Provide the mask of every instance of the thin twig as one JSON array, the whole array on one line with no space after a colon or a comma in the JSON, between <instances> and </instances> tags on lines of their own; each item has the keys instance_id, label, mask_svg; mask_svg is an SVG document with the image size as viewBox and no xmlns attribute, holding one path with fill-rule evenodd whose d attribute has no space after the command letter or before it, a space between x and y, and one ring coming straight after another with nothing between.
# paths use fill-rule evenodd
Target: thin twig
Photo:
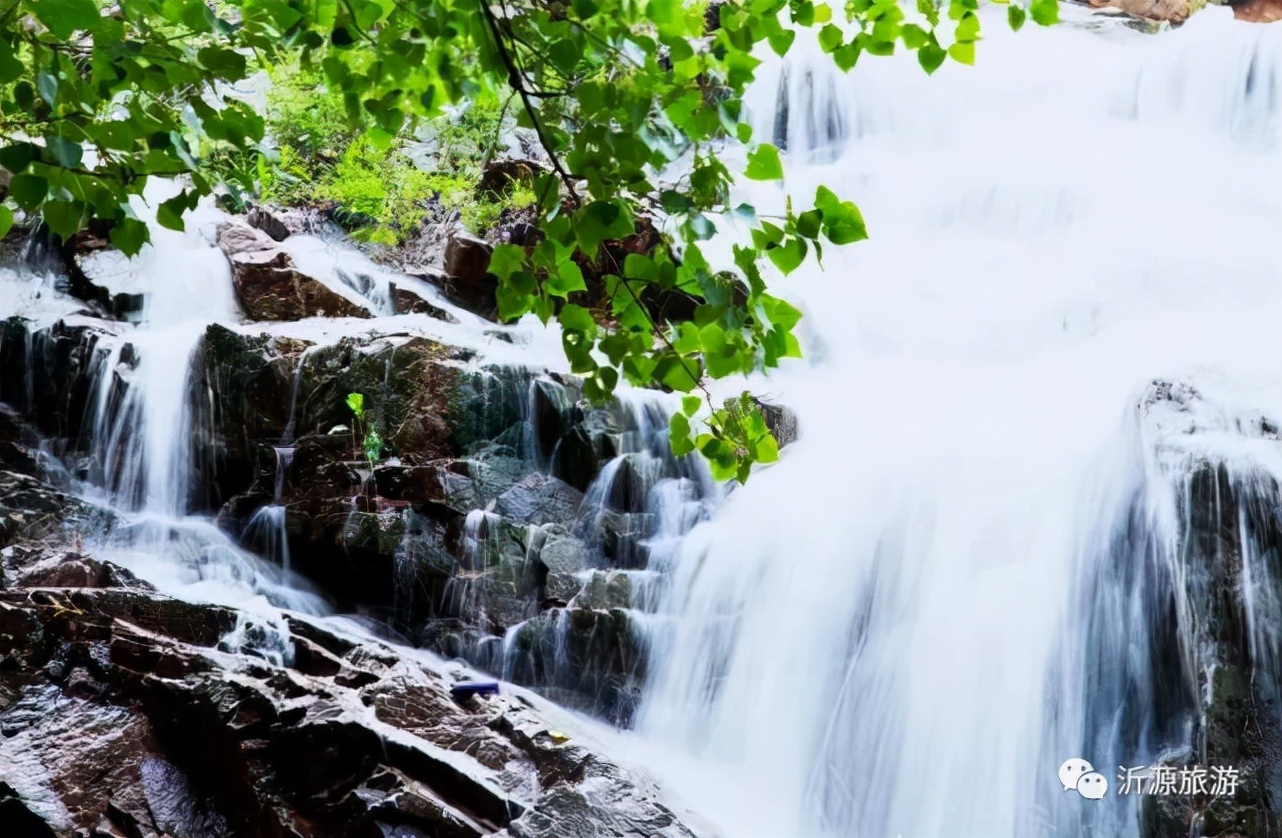
<instances>
[{"instance_id":1,"label":"thin twig","mask_svg":"<svg viewBox=\"0 0 1282 838\"><path fill-rule=\"evenodd\" d=\"M521 97L522 103L541 144L548 156L555 171L565 184L571 198L576 206L581 205L581 200L578 196L573 178L564 168L551 141L538 117L530 92L524 85L520 71L503 37L498 21L486 0L477 0L488 23L501 59L508 71L508 82Z\"/></svg>"}]
</instances>

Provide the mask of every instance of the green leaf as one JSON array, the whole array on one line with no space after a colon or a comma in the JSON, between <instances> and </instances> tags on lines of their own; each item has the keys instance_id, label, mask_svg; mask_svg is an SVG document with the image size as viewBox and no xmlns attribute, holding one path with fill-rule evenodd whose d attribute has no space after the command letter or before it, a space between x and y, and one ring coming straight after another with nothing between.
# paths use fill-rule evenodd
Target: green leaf
<instances>
[{"instance_id":1,"label":"green leaf","mask_svg":"<svg viewBox=\"0 0 1282 838\"><path fill-rule=\"evenodd\" d=\"M962 64L973 65L975 58L975 47L973 42L960 42L960 41L951 45L948 49L948 54L957 61Z\"/></svg>"},{"instance_id":2,"label":"green leaf","mask_svg":"<svg viewBox=\"0 0 1282 838\"><path fill-rule=\"evenodd\" d=\"M530 311L536 300L535 295L509 283L500 283L496 292L496 300L500 319L506 322L517 319Z\"/></svg>"},{"instance_id":3,"label":"green leaf","mask_svg":"<svg viewBox=\"0 0 1282 838\"><path fill-rule=\"evenodd\" d=\"M12 47L7 41L0 39L0 84L7 84L19 78L25 72L25 66L14 54Z\"/></svg>"},{"instance_id":4,"label":"green leaf","mask_svg":"<svg viewBox=\"0 0 1282 838\"><path fill-rule=\"evenodd\" d=\"M826 53L831 53L844 43L844 34L840 27L833 24L826 24L820 31L818 35L818 41L822 49Z\"/></svg>"},{"instance_id":5,"label":"green leaf","mask_svg":"<svg viewBox=\"0 0 1282 838\"><path fill-rule=\"evenodd\" d=\"M655 263L650 257L640 254L630 253L625 257L623 273L626 278L650 280L658 278L659 274L658 268Z\"/></svg>"},{"instance_id":6,"label":"green leaf","mask_svg":"<svg viewBox=\"0 0 1282 838\"><path fill-rule=\"evenodd\" d=\"M1019 31L1025 23L1026 17L1026 12L1024 8L1012 2L1007 8L1007 17L1010 28L1014 31Z\"/></svg>"},{"instance_id":7,"label":"green leaf","mask_svg":"<svg viewBox=\"0 0 1282 838\"><path fill-rule=\"evenodd\" d=\"M59 83L56 77L49 73L41 71L37 76L37 88L41 97L48 105L53 106L57 103L57 98Z\"/></svg>"},{"instance_id":8,"label":"green leaf","mask_svg":"<svg viewBox=\"0 0 1282 838\"><path fill-rule=\"evenodd\" d=\"M774 325L785 330L790 330L801 320L802 312L784 300L774 297L764 296L762 302L763 308L769 321Z\"/></svg>"},{"instance_id":9,"label":"green leaf","mask_svg":"<svg viewBox=\"0 0 1282 838\"><path fill-rule=\"evenodd\" d=\"M3 238L12 228L14 221L14 215L11 209L0 204L0 238Z\"/></svg>"},{"instance_id":10,"label":"green leaf","mask_svg":"<svg viewBox=\"0 0 1282 838\"><path fill-rule=\"evenodd\" d=\"M972 12L966 12L959 21L955 34L955 40L959 42L970 42L978 39L980 32L980 25L978 17Z\"/></svg>"},{"instance_id":11,"label":"green leaf","mask_svg":"<svg viewBox=\"0 0 1282 838\"><path fill-rule=\"evenodd\" d=\"M687 416L680 413L674 413L669 419L669 441L674 455L680 457L693 453L695 449L694 441L691 437L691 428Z\"/></svg>"},{"instance_id":12,"label":"green leaf","mask_svg":"<svg viewBox=\"0 0 1282 838\"><path fill-rule=\"evenodd\" d=\"M53 136L46 139L46 144L59 164L65 168L78 168L82 162L83 154L83 149L80 144L71 141L61 136Z\"/></svg>"},{"instance_id":13,"label":"green leaf","mask_svg":"<svg viewBox=\"0 0 1282 838\"><path fill-rule=\"evenodd\" d=\"M357 419L363 418L364 414L364 394L357 392L352 392L347 395L345 402L348 407Z\"/></svg>"},{"instance_id":14,"label":"green leaf","mask_svg":"<svg viewBox=\"0 0 1282 838\"><path fill-rule=\"evenodd\" d=\"M660 195L660 202L664 211L671 214L679 214L688 212L693 208L694 204L688 196L680 192L673 190L665 190Z\"/></svg>"},{"instance_id":15,"label":"green leaf","mask_svg":"<svg viewBox=\"0 0 1282 838\"><path fill-rule=\"evenodd\" d=\"M21 208L29 212L33 212L41 205L48 193L48 182L45 178L31 174L20 174L12 177L9 187L9 197Z\"/></svg>"},{"instance_id":16,"label":"green leaf","mask_svg":"<svg viewBox=\"0 0 1282 838\"><path fill-rule=\"evenodd\" d=\"M912 50L918 49L928 43L930 36L926 31L916 24L908 23L902 26L900 34L905 46Z\"/></svg>"},{"instance_id":17,"label":"green leaf","mask_svg":"<svg viewBox=\"0 0 1282 838\"><path fill-rule=\"evenodd\" d=\"M823 215L821 211L817 210L809 210L801 214L796 221L796 230L797 234L805 238L812 239L816 238L820 232Z\"/></svg>"},{"instance_id":18,"label":"green leaf","mask_svg":"<svg viewBox=\"0 0 1282 838\"><path fill-rule=\"evenodd\" d=\"M786 241L782 246L774 247L766 251L767 255L773 264L785 275L789 274L793 271L803 262L808 249L806 242L803 238L794 236Z\"/></svg>"},{"instance_id":19,"label":"green leaf","mask_svg":"<svg viewBox=\"0 0 1282 838\"><path fill-rule=\"evenodd\" d=\"M41 158L40 148L32 143L20 142L0 148L0 166L15 174L25 171L31 163Z\"/></svg>"},{"instance_id":20,"label":"green leaf","mask_svg":"<svg viewBox=\"0 0 1282 838\"><path fill-rule=\"evenodd\" d=\"M109 235L111 242L127 256L133 256L138 254L145 243L149 241L150 235L147 225L137 219L126 217L118 221L111 229Z\"/></svg>"},{"instance_id":21,"label":"green leaf","mask_svg":"<svg viewBox=\"0 0 1282 838\"><path fill-rule=\"evenodd\" d=\"M494 248L489 261L488 272L503 281L509 280L513 273L525 267L526 253L523 247L511 244L499 244Z\"/></svg>"},{"instance_id":22,"label":"green leaf","mask_svg":"<svg viewBox=\"0 0 1282 838\"><path fill-rule=\"evenodd\" d=\"M769 33L768 41L772 49L778 56L782 57L786 55L795 39L796 35L795 30L787 29L782 29Z\"/></svg>"},{"instance_id":23,"label":"green leaf","mask_svg":"<svg viewBox=\"0 0 1282 838\"><path fill-rule=\"evenodd\" d=\"M856 242L867 238L867 230L861 214L854 202L840 200L836 194L826 187L821 186L817 189L815 205L823 214L823 233L835 244L842 245Z\"/></svg>"},{"instance_id":24,"label":"green leaf","mask_svg":"<svg viewBox=\"0 0 1282 838\"><path fill-rule=\"evenodd\" d=\"M101 19L98 7L94 0L40 0L29 4L37 19L46 26L55 37L64 41L70 38L75 31L93 28Z\"/></svg>"},{"instance_id":25,"label":"green leaf","mask_svg":"<svg viewBox=\"0 0 1282 838\"><path fill-rule=\"evenodd\" d=\"M933 74L943 63L947 56L947 52L936 43L928 43L920 48L917 53L920 66L929 74Z\"/></svg>"},{"instance_id":26,"label":"green leaf","mask_svg":"<svg viewBox=\"0 0 1282 838\"><path fill-rule=\"evenodd\" d=\"M372 464L381 458L384 444L380 434L375 430L370 430L366 435L362 443L363 452L367 460Z\"/></svg>"},{"instance_id":27,"label":"green leaf","mask_svg":"<svg viewBox=\"0 0 1282 838\"><path fill-rule=\"evenodd\" d=\"M213 47L202 48L197 54L198 61L209 70L224 78L235 81L245 77L247 68L246 59L238 52L232 49Z\"/></svg>"},{"instance_id":28,"label":"green leaf","mask_svg":"<svg viewBox=\"0 0 1282 838\"><path fill-rule=\"evenodd\" d=\"M160 203L157 209L157 222L165 228L177 231L182 231L186 228L182 216L188 207L188 196L184 193Z\"/></svg>"},{"instance_id":29,"label":"green leaf","mask_svg":"<svg viewBox=\"0 0 1282 838\"><path fill-rule=\"evenodd\" d=\"M621 239L633 233L633 222L630 214L618 201L593 201L581 210L578 215L575 229L581 248L587 253L594 256L602 241Z\"/></svg>"},{"instance_id":30,"label":"green leaf","mask_svg":"<svg viewBox=\"0 0 1282 838\"><path fill-rule=\"evenodd\" d=\"M565 297L574 292L587 290L582 271L578 264L571 260L566 260L558 266L556 274L549 278L548 292L556 296Z\"/></svg>"},{"instance_id":31,"label":"green leaf","mask_svg":"<svg viewBox=\"0 0 1282 838\"><path fill-rule=\"evenodd\" d=\"M1029 14L1036 23L1043 26L1049 26L1055 24L1059 21L1058 0L1031 0L1028 10Z\"/></svg>"},{"instance_id":32,"label":"green leaf","mask_svg":"<svg viewBox=\"0 0 1282 838\"><path fill-rule=\"evenodd\" d=\"M688 416L694 416L702 406L703 401L700 397L691 395L692 396L683 396L681 401L682 409L682 413Z\"/></svg>"},{"instance_id":33,"label":"green leaf","mask_svg":"<svg viewBox=\"0 0 1282 838\"><path fill-rule=\"evenodd\" d=\"M836 50L833 54L834 63L844 72L848 72L855 66L862 51L861 47L857 41L845 45Z\"/></svg>"},{"instance_id":34,"label":"green leaf","mask_svg":"<svg viewBox=\"0 0 1282 838\"><path fill-rule=\"evenodd\" d=\"M783 176L783 169L778 148L771 144L762 144L749 154L744 176L754 180L780 180Z\"/></svg>"},{"instance_id":35,"label":"green leaf","mask_svg":"<svg viewBox=\"0 0 1282 838\"><path fill-rule=\"evenodd\" d=\"M46 201L42 207L42 216L49 229L63 241L67 241L80 229L84 208L79 202L69 201Z\"/></svg>"}]
</instances>

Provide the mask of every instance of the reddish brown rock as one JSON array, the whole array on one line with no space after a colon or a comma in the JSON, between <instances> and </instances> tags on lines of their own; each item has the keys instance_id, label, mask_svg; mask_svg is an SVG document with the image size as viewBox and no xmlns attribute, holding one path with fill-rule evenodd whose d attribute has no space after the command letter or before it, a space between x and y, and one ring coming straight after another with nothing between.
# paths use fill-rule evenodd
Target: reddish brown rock
<instances>
[{"instance_id":1,"label":"reddish brown rock","mask_svg":"<svg viewBox=\"0 0 1282 838\"><path fill-rule=\"evenodd\" d=\"M371 317L369 311L335 292L319 281L302 273L295 268L291 257L269 235L242 222L235 221L222 224L218 231L218 243L231 264L233 275L233 284L238 302L251 320L268 321L291 321L320 316L341 317Z\"/></svg>"}]
</instances>

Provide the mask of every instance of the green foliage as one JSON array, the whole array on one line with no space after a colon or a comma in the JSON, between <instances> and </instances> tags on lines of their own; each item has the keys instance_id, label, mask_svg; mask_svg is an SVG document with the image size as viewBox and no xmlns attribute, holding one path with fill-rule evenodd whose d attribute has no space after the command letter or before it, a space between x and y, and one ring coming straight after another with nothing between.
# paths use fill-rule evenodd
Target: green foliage
<instances>
[{"instance_id":1,"label":"green foliage","mask_svg":"<svg viewBox=\"0 0 1282 838\"><path fill-rule=\"evenodd\" d=\"M362 393L348 393L345 401L354 418L353 440L360 440L361 450L371 469L382 456L384 442L377 430L368 426L365 420L365 400Z\"/></svg>"},{"instance_id":2,"label":"green foliage","mask_svg":"<svg viewBox=\"0 0 1282 838\"><path fill-rule=\"evenodd\" d=\"M505 206L529 206L535 199L530 189L517 187L500 196L479 196L474 189L481 175L483 159L497 137L501 109L491 96L473 104L453 119L442 115L430 122L430 145L435 151L434 172L419 167L407 153L408 142L400 137L380 146L375 137L359 130L348 117L343 96L328 89L319 71L290 67L275 74L268 95L267 136L278 147L276 165L258 172L260 197L267 202L303 206L334 203L369 224L354 230L355 237L375 243L393 245L407 237L423 220L433 199L447 210L458 210L463 225L479 233L494 225Z\"/></svg>"},{"instance_id":3,"label":"green foliage","mask_svg":"<svg viewBox=\"0 0 1282 838\"><path fill-rule=\"evenodd\" d=\"M128 202L153 177L188 176L187 190L158 209L161 225L181 227L183 213L222 182L234 200L256 188L282 196L328 195L371 211L381 240L403 234L428 191L450 191L405 158L403 136L453 103L510 104L521 124L534 129L554 168L531 184L543 234L537 246L507 250L495 259L500 313L560 320L566 355L591 399L607 399L619 382L701 391L703 380L769 369L798 353L796 309L767 291L766 271L793 272L812 254L867 237L864 221L852 203L821 187L812 207L788 208L784 219L753 221L751 241L736 247L731 271L712 266L701 249L726 214L755 220L753 207L728 205L735 143L751 144L751 129L742 122L744 93L758 67L757 45L785 55L802 27L815 27L821 47L845 71L865 53L881 56L908 49L929 74L949 59L972 64L980 34L977 0L918 0L912 10L893 0L849 0L838 9L808 0L744 0L719 6L715 32L706 31L706 6L681 0L518 0L500 5L462 0L228 0L211 6L200 0L0 0L0 164L14 173L5 211L42 212L53 231L66 237L93 216L114 222L112 241L131 254L148 239ZM752 464L775 456L751 399L739 399L711 410L697 436L688 412L672 429L675 449L703 452L720 474L745 479ZM580 264L599 264L603 245L629 237L658 206L668 218L663 244L649 256L628 259L604 278L611 308L603 323L566 299L584 284ZM253 106L215 93L215 86L242 81L261 67L276 76L293 71L315 93L298 102L277 99L270 117L280 154L262 144L268 125ZM694 319L680 323L652 322L641 296L652 291L686 294L694 303ZM748 148L743 175L764 180L783 179L786 163L777 149L763 143ZM1009 13L1010 26L1057 21L1057 0L1032 0L1025 11ZM684 166L675 184L663 178L679 159ZM478 127L457 119L450 130L475 133ZM318 180L317 159L334 164Z\"/></svg>"}]
</instances>

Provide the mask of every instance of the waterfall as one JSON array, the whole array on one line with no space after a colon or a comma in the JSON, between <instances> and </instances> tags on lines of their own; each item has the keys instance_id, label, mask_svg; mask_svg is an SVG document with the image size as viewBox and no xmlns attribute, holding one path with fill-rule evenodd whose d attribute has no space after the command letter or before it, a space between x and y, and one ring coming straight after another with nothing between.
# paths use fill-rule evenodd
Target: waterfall
<instances>
[{"instance_id":1,"label":"waterfall","mask_svg":"<svg viewBox=\"0 0 1282 838\"><path fill-rule=\"evenodd\" d=\"M647 744L659 743L671 782L732 835L937 836L1138 835L1141 798L1113 795L1096 804L1061 790L1055 771L1066 758L1086 757L1114 784L1119 766L1157 763L1199 741L1199 703L1219 687L1228 646L1206 640L1207 625L1233 616L1197 591L1242 589L1248 653L1257 672L1275 672L1279 621L1274 518L1278 505L1276 436L1262 433L1282 408L1282 256L1275 230L1282 213L1277 79L1282 30L1236 23L1227 9L1209 9L1178 30L1147 36L1064 5L1065 25L1006 32L1000 6L987 9L975 68L949 64L927 79L910 56L863 60L845 77L803 35L785 61L764 65L750 102L757 138L787 137L786 183L739 187L761 212L781 211L785 192L803 205L824 182L860 204L873 237L773 286L803 309L807 359L750 384L798 410L803 437L676 547L653 619L651 671L636 723Z\"/></svg>"}]
</instances>

